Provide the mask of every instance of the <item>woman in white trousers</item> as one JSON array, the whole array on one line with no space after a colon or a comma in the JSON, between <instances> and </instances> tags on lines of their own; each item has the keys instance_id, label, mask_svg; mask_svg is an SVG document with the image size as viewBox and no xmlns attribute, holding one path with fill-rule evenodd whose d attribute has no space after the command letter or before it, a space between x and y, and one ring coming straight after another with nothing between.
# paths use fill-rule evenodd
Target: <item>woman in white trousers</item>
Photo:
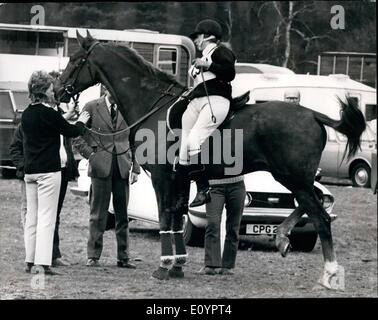
<instances>
[{"instance_id":1,"label":"woman in white trousers","mask_svg":"<svg viewBox=\"0 0 378 320\"><path fill-rule=\"evenodd\" d=\"M52 249L61 179L61 161L59 152L60 146L60 134L70 137L75 137L85 132L84 124L88 121L89 117L87 113L81 114L76 125L69 124L54 108L56 102L54 98L53 84L54 78L44 71L37 71L32 74L28 84L29 96L32 102L25 110L22 115L21 124L24 136L23 137L24 165L27 205L27 209L24 233L26 272L39 273L50 275L56 274L50 268L52 260Z\"/></svg>"}]
</instances>

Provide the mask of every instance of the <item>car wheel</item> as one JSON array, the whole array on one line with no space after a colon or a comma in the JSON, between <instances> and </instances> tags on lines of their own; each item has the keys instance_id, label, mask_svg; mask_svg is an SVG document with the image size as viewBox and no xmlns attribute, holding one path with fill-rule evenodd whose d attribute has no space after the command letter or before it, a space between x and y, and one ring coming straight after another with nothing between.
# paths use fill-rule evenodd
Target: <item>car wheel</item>
<instances>
[{"instance_id":1,"label":"car wheel","mask_svg":"<svg viewBox=\"0 0 378 320\"><path fill-rule=\"evenodd\" d=\"M307 233L293 234L289 236L291 246L294 251L299 251L310 252L314 249L317 239L318 236L316 232L309 232L311 233Z\"/></svg>"},{"instance_id":2,"label":"car wheel","mask_svg":"<svg viewBox=\"0 0 378 320\"><path fill-rule=\"evenodd\" d=\"M360 162L354 166L351 172L351 177L353 185L353 186L358 187L362 187L369 188L371 183L371 170L369 166L365 163L364 162Z\"/></svg>"},{"instance_id":3,"label":"car wheel","mask_svg":"<svg viewBox=\"0 0 378 320\"><path fill-rule=\"evenodd\" d=\"M196 227L190 220L190 219L186 213L183 217L183 234L184 240L186 245L202 247L204 244L204 229Z\"/></svg>"}]
</instances>

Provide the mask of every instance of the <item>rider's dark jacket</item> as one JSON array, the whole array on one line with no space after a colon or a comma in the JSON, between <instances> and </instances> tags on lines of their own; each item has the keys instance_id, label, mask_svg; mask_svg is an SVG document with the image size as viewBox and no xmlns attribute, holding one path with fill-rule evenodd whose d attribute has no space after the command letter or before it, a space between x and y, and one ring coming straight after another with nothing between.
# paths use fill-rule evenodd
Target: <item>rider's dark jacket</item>
<instances>
[{"instance_id":1,"label":"rider's dark jacket","mask_svg":"<svg viewBox=\"0 0 378 320\"><path fill-rule=\"evenodd\" d=\"M215 95L222 96L230 100L231 100L232 87L230 83L235 77L235 56L233 52L225 46L219 43L214 49L209 56L211 57L212 62L210 66L207 70L204 70L204 72L209 71L213 73L216 77L212 79L205 81L207 91L208 95ZM206 96L206 92L204 83L202 82L196 86L190 94L188 99L192 99L200 97ZM192 74L192 77L201 77L201 75L198 71L197 74Z\"/></svg>"}]
</instances>

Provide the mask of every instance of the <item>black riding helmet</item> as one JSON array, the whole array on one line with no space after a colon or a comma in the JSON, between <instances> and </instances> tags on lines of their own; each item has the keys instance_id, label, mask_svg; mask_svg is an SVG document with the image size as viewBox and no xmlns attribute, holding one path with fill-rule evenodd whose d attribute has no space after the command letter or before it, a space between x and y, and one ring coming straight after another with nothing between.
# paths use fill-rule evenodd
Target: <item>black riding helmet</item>
<instances>
[{"instance_id":1,"label":"black riding helmet","mask_svg":"<svg viewBox=\"0 0 378 320\"><path fill-rule=\"evenodd\" d=\"M205 19L198 23L195 29L194 33L191 34L190 37L192 40L195 39L198 34L202 34L211 35L215 36L218 40L221 40L222 36L222 29L220 25L220 24L213 20L209 19Z\"/></svg>"}]
</instances>

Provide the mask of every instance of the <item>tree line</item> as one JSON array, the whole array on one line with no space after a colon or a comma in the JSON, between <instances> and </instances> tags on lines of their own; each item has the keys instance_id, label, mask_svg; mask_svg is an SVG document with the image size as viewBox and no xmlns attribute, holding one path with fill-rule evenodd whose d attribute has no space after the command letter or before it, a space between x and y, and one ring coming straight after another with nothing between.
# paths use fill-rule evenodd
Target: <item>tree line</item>
<instances>
[{"instance_id":1,"label":"tree line","mask_svg":"<svg viewBox=\"0 0 378 320\"><path fill-rule=\"evenodd\" d=\"M288 67L298 73L315 73L318 53L327 51L376 52L376 5L374 1L236 1L224 2L130 2L54 3L6 3L0 6L0 21L6 23L30 24L32 6L38 4L44 7L46 16L45 21L46 25L113 29L145 29L174 34L189 35L200 20L208 18L217 20L222 26L225 41L231 45L239 62L266 63ZM332 9L334 6L342 7L345 20L343 28L332 28L331 21L335 14Z\"/></svg>"}]
</instances>

